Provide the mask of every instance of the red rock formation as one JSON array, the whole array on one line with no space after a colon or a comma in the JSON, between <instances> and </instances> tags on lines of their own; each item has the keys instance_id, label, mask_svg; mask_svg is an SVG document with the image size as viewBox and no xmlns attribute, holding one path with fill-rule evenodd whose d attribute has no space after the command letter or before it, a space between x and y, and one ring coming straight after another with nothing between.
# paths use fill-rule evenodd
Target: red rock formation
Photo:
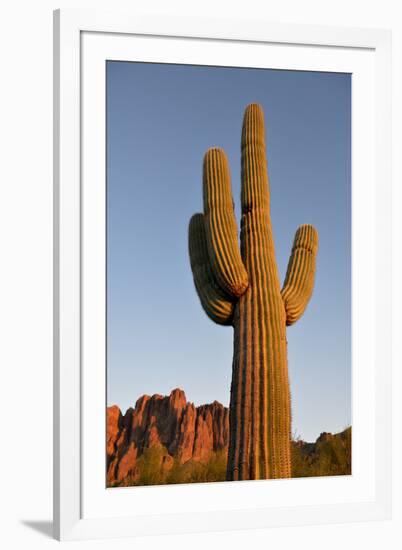
<instances>
[{"instance_id":1,"label":"red rock formation","mask_svg":"<svg viewBox=\"0 0 402 550\"><path fill-rule=\"evenodd\" d=\"M110 486L123 481L130 476L136 478L136 462L147 449L157 446L162 446L168 451L161 460L161 469L167 471L172 467L175 458L182 464L190 460L207 462L212 452L228 448L229 420L228 409L216 401L211 404L195 407L193 403L187 402L185 394L181 389L174 389L168 397L156 394L152 396L144 395L137 400L134 409L129 408L123 417L118 406L107 407L107 436L106 440L107 466L107 485Z\"/></svg>"},{"instance_id":2,"label":"red rock formation","mask_svg":"<svg viewBox=\"0 0 402 550\"><path fill-rule=\"evenodd\" d=\"M116 406L112 406L107 409L107 457L109 462L109 458L113 456L115 452L115 444L117 440L120 428L121 420L122 417L120 409Z\"/></svg>"}]
</instances>

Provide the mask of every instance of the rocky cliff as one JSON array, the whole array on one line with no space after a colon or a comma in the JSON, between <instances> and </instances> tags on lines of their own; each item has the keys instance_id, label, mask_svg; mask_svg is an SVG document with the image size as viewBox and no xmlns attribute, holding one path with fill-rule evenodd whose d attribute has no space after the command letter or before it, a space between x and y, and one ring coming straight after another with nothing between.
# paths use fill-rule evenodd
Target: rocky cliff
<instances>
[{"instance_id":1,"label":"rocky cliff","mask_svg":"<svg viewBox=\"0 0 402 550\"><path fill-rule=\"evenodd\" d=\"M185 393L179 389L174 389L169 396L156 395L150 396L144 395L137 400L134 408L129 408L123 416L117 405L107 408L107 483L109 487L115 486L222 481L226 480L226 468L229 431L229 420L228 409L216 401L197 407L186 399ZM308 443L300 440L292 442L292 477L350 475L351 471L351 427L338 434L323 432L314 443Z\"/></svg>"},{"instance_id":2,"label":"rocky cliff","mask_svg":"<svg viewBox=\"0 0 402 550\"><path fill-rule=\"evenodd\" d=\"M139 475L139 464L144 454L156 449L164 450L157 455L161 471L168 471L176 464L195 463L206 464L216 452L227 453L229 430L229 418L228 409L216 401L212 403L196 407L193 403L187 401L184 391L175 388L168 397L156 394L152 396L144 395L137 400L134 408L129 408L123 416L118 406L107 407L107 486L115 486L129 480L128 484L134 484Z\"/></svg>"}]
</instances>

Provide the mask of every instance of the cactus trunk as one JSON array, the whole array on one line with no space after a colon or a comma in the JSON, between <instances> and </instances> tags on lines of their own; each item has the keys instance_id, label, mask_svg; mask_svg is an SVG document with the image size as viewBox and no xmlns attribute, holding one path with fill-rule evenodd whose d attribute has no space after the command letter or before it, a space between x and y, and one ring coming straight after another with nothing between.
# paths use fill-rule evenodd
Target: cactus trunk
<instances>
[{"instance_id":1,"label":"cactus trunk","mask_svg":"<svg viewBox=\"0 0 402 550\"><path fill-rule=\"evenodd\" d=\"M270 216L270 198L265 153L264 133L258 108L250 107L246 113L243 126L242 145L242 211L241 228L242 258L249 277L249 288L238 300L234 326L234 341L238 343L234 353L230 409L231 429L227 479L258 479L291 477L290 453L290 396L287 367L286 332L286 314L282 298L276 261Z\"/></svg>"},{"instance_id":2,"label":"cactus trunk","mask_svg":"<svg viewBox=\"0 0 402 550\"><path fill-rule=\"evenodd\" d=\"M285 323L286 316L279 289L272 291L270 285L277 277L275 264L264 258L254 260L250 258L244 265L254 264L254 276L250 278L250 287L237 303L234 318L234 350L230 408L230 440L227 477L232 480L245 479L261 479L290 477L290 434L291 428L290 397L287 367L287 357ZM249 251L263 245L265 236L256 232L249 237ZM251 219L249 225L254 225Z\"/></svg>"},{"instance_id":3,"label":"cactus trunk","mask_svg":"<svg viewBox=\"0 0 402 550\"><path fill-rule=\"evenodd\" d=\"M281 291L276 261L270 215L270 200L265 151L264 121L261 107L254 104L245 109L242 137L242 193L241 246L239 251L230 187L229 172L225 155L221 149L208 150L204 163L204 215L197 214L197 222L205 225L203 236L204 262L209 260L208 285L200 285L194 246L195 238L191 229L194 219L190 225L190 257L196 288L203 306L210 318L221 324L232 324L234 328L234 350L230 405L230 436L227 475L227 480L286 478L291 476L290 436L291 432L291 412L287 360L286 326L294 323L303 313L313 289L318 238L313 226L301 226L296 233L284 286ZM210 299L208 291L209 287L220 288L219 300L220 308L228 313L217 320L210 314L216 302Z\"/></svg>"}]
</instances>

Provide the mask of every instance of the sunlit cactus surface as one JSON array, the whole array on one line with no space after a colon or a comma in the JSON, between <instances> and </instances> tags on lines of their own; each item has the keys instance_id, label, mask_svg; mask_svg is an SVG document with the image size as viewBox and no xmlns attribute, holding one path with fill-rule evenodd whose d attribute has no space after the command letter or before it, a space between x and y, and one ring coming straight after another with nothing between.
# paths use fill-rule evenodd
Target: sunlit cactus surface
<instances>
[{"instance_id":1,"label":"sunlit cactus surface","mask_svg":"<svg viewBox=\"0 0 402 550\"><path fill-rule=\"evenodd\" d=\"M265 147L264 115L261 106L252 103L245 110L241 141L241 227L239 247L228 163L224 150L217 148L210 148L204 157L203 170L203 189L204 211L191 217L189 228L189 253L195 286L203 308L208 316L217 324L234 326L234 349L230 403L230 439L227 472L227 480L286 478L291 477L291 410L287 358L286 326L294 323L302 316L313 291L318 243L317 231L310 225L301 225L296 232L284 283L281 290L276 261L270 214L270 196Z\"/></svg>"}]
</instances>

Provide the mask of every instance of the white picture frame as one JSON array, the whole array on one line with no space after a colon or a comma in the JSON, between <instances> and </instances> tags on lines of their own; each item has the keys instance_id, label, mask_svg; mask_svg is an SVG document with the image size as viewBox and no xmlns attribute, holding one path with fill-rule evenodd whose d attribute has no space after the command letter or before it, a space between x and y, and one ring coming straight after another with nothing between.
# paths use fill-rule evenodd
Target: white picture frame
<instances>
[{"instance_id":1,"label":"white picture frame","mask_svg":"<svg viewBox=\"0 0 402 550\"><path fill-rule=\"evenodd\" d=\"M60 540L269 527L275 526L385 519L391 515L391 164L391 88L390 84L391 38L389 31L275 24L264 21L219 20L215 19L152 17L96 11L59 10L54 13L54 282L54 536ZM107 59L247 66L352 72L352 151L353 387L353 474L344 478L305 479L106 490L104 482L105 352L102 343L105 333L105 243L104 239L105 131L105 97L104 72Z\"/></svg>"}]
</instances>

